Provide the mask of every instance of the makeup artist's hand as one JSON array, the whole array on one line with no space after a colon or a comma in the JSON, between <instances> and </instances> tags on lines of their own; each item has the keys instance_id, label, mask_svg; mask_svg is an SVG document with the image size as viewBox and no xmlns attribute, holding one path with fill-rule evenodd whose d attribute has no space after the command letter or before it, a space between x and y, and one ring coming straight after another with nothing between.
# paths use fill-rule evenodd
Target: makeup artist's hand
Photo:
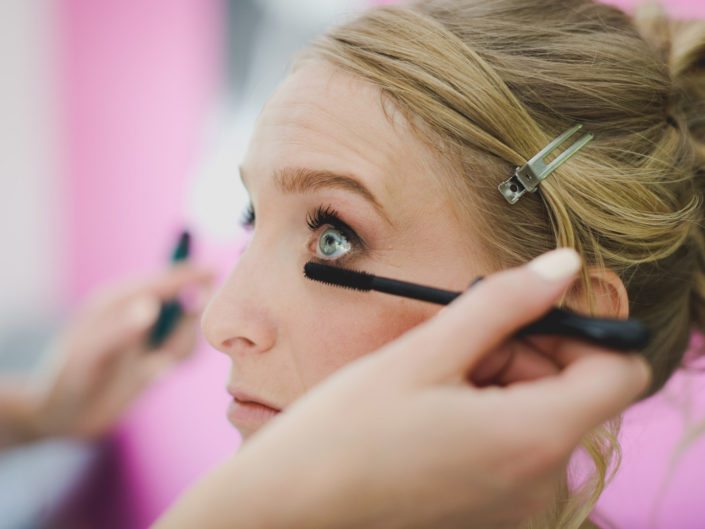
<instances>
[{"instance_id":1,"label":"makeup artist's hand","mask_svg":"<svg viewBox=\"0 0 705 529\"><path fill-rule=\"evenodd\" d=\"M561 371L543 378L511 385L480 388L468 383L470 373L489 355L503 347L517 329L540 316L554 304L573 281L580 262L573 250L558 250L520 268L493 275L434 317L378 351L344 368L308 393L254 436L241 451L196 485L157 525L157 529L249 527L268 528L511 528L547 507L554 496L556 483L582 436L623 410L647 388L650 370L639 357L615 353L571 339L553 339L551 357Z\"/></svg>"},{"instance_id":2,"label":"makeup artist's hand","mask_svg":"<svg viewBox=\"0 0 705 529\"><path fill-rule=\"evenodd\" d=\"M198 318L213 276L209 270L188 264L176 266L150 279L112 286L95 293L73 318L52 346L48 363L21 391L14 387L14 414L7 410L13 403L5 405L5 416L0 402L0 422L4 431L0 438L0 446L50 436L96 437L106 433L114 424L129 403L152 381L177 361L187 356L193 351L198 334ZM158 315L162 301L176 298L181 295L189 297L192 302L171 335L155 350L146 345L148 334ZM7 403L10 389L2 388Z\"/></svg>"}]
</instances>

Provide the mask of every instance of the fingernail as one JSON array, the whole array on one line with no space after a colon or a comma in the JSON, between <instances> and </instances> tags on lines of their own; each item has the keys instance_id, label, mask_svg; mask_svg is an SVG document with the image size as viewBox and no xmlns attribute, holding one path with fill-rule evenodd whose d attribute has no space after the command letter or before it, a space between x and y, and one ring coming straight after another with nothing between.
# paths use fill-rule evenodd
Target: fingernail
<instances>
[{"instance_id":1,"label":"fingernail","mask_svg":"<svg viewBox=\"0 0 705 529\"><path fill-rule=\"evenodd\" d=\"M126 319L132 324L138 327L146 327L152 324L156 319L160 309L160 303L154 296L142 296L132 301L126 311Z\"/></svg>"},{"instance_id":2,"label":"fingernail","mask_svg":"<svg viewBox=\"0 0 705 529\"><path fill-rule=\"evenodd\" d=\"M552 281L557 281L573 275L580 269L581 263L580 257L574 249L570 248L561 248L542 255L538 257L529 263L529 268L545 280Z\"/></svg>"}]
</instances>

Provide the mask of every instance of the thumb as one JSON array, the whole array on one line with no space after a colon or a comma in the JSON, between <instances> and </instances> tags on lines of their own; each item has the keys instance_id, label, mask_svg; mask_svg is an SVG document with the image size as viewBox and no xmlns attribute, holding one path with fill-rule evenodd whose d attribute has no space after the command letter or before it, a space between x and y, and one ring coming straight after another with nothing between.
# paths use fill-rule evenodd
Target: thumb
<instances>
[{"instance_id":1,"label":"thumb","mask_svg":"<svg viewBox=\"0 0 705 529\"><path fill-rule=\"evenodd\" d=\"M652 371L645 359L639 355L614 354L586 343L574 342L570 345L578 353L575 360L556 376L544 378L532 384L516 388L517 394L521 393L521 399L525 404L533 401L538 404L532 407L526 406L525 417L544 432L556 431L550 438L562 439L572 447L587 432L620 413L638 398L649 386Z\"/></svg>"},{"instance_id":2,"label":"thumb","mask_svg":"<svg viewBox=\"0 0 705 529\"><path fill-rule=\"evenodd\" d=\"M160 309L160 302L156 296L146 293L142 293L125 302L104 320L106 320L102 327L93 329L94 333L103 345L103 348L111 349L116 346L124 345L145 333L149 327L155 323Z\"/></svg>"},{"instance_id":3,"label":"thumb","mask_svg":"<svg viewBox=\"0 0 705 529\"><path fill-rule=\"evenodd\" d=\"M493 274L454 301L449 307L430 320L418 326L379 352L379 361L387 364L383 369L393 369L401 383L420 384L460 381L490 352L494 350L523 326L537 319L549 310L572 283L581 265L580 257L573 249L563 248L542 255L524 266Z\"/></svg>"}]
</instances>

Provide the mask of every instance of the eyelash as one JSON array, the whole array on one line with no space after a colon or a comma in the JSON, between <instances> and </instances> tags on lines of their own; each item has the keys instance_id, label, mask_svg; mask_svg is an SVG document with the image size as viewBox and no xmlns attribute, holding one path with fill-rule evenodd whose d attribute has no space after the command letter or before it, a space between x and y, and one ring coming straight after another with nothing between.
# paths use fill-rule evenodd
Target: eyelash
<instances>
[{"instance_id":1,"label":"eyelash","mask_svg":"<svg viewBox=\"0 0 705 529\"><path fill-rule=\"evenodd\" d=\"M311 232L314 233L327 225L331 225L334 229L339 230L352 246L353 252L366 249L366 246L364 242L348 224L341 220L337 212L332 208L328 206L326 207L320 206L314 210L306 214L306 223ZM253 206L250 202L246 207L241 216L240 222L241 226L247 230L251 230L254 228L256 217Z\"/></svg>"},{"instance_id":2,"label":"eyelash","mask_svg":"<svg viewBox=\"0 0 705 529\"><path fill-rule=\"evenodd\" d=\"M250 202L248 204L242 214L241 213L240 225L247 230L251 230L254 228L255 220L255 214L253 206Z\"/></svg>"},{"instance_id":3,"label":"eyelash","mask_svg":"<svg viewBox=\"0 0 705 529\"><path fill-rule=\"evenodd\" d=\"M327 225L331 226L342 233L342 234L352 246L352 251L351 253L364 250L366 246L364 242L348 224L341 220L337 212L332 208L328 206L326 207L320 206L306 215L306 223L310 230L314 233Z\"/></svg>"}]
</instances>

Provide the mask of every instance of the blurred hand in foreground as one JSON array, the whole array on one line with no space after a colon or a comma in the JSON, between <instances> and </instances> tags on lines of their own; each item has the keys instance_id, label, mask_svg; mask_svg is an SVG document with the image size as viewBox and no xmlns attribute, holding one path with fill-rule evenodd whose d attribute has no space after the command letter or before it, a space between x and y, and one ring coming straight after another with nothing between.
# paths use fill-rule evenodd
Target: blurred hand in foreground
<instances>
[{"instance_id":1,"label":"blurred hand in foreground","mask_svg":"<svg viewBox=\"0 0 705 529\"><path fill-rule=\"evenodd\" d=\"M100 437L110 430L126 408L144 388L176 362L188 356L194 349L198 333L198 319L210 290L213 274L209 270L189 264L180 264L152 278L135 282L112 285L96 292L74 316L52 345L47 362L30 380L18 384L0 383L0 448L41 438L59 436ZM150 347L148 338L159 314L161 303L178 298L185 299L185 311L172 333L156 348Z\"/></svg>"}]
</instances>

